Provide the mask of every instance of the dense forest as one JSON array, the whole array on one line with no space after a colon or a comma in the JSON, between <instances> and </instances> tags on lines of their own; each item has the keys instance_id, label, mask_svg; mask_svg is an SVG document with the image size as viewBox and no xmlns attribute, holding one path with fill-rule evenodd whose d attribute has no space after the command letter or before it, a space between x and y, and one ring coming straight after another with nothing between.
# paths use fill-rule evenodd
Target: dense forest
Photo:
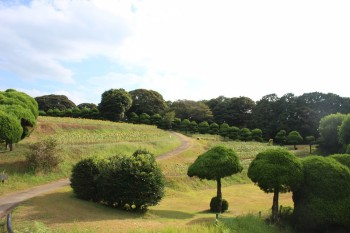
<instances>
[{"instance_id":1,"label":"dense forest","mask_svg":"<svg viewBox=\"0 0 350 233\"><path fill-rule=\"evenodd\" d=\"M328 93L327 94L318 92L306 93L299 96L289 93L279 97L275 94L266 95L256 102L248 97L236 97L230 98L223 96L208 100L197 101L187 100L165 101L160 93L153 90L139 89L128 92L123 89L111 89L102 94L101 102L97 105L90 103L82 103L77 106L65 96L59 95L48 95L35 98L38 103L41 115L76 117L98 119L103 119L117 121L125 121L135 123L154 124L158 125L162 122L162 127L167 128L180 126L181 122L185 120L191 124L199 126L202 122L206 122L210 125L214 123L220 126L224 123L237 128L261 129L265 140L272 138L281 130L285 130L286 132L297 131L304 137L309 136L319 137L319 133L318 129L321 118L330 114L337 113L341 113L346 114L350 112L350 98Z\"/></svg>"}]
</instances>

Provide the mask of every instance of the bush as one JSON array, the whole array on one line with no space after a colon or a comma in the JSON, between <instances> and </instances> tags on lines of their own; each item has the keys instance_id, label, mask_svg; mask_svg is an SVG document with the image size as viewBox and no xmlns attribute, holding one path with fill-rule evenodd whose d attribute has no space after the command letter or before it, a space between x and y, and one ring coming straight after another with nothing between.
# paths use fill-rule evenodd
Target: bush
<instances>
[{"instance_id":1,"label":"bush","mask_svg":"<svg viewBox=\"0 0 350 233\"><path fill-rule=\"evenodd\" d=\"M30 153L26 155L26 158L29 168L35 172L43 171L45 172L49 172L56 168L61 160L60 159L57 154L57 141L53 138L49 138L42 141L32 144L29 147L30 149Z\"/></svg>"},{"instance_id":2,"label":"bush","mask_svg":"<svg viewBox=\"0 0 350 233\"><path fill-rule=\"evenodd\" d=\"M210 211L215 213L217 212L217 208L219 204L219 198L215 196L215 197L212 198L210 202ZM228 200L222 199L222 203L221 207L222 213L228 210L229 205L227 201Z\"/></svg>"},{"instance_id":3,"label":"bush","mask_svg":"<svg viewBox=\"0 0 350 233\"><path fill-rule=\"evenodd\" d=\"M72 188L74 193L81 199L86 200L98 201L97 179L99 175L99 169L96 161L91 158L86 159L82 160L75 165L72 170L72 174L70 179Z\"/></svg>"},{"instance_id":4,"label":"bush","mask_svg":"<svg viewBox=\"0 0 350 233\"><path fill-rule=\"evenodd\" d=\"M336 160L340 163L346 166L350 169L350 154L333 154L335 155L331 155L330 157Z\"/></svg>"},{"instance_id":5,"label":"bush","mask_svg":"<svg viewBox=\"0 0 350 233\"><path fill-rule=\"evenodd\" d=\"M146 150L139 149L130 156L122 155L113 156L108 159L103 161L99 161L92 159L85 159L76 164L73 169L71 179L71 186L75 194L80 198L86 200L92 200L96 202L100 202L107 205L127 210L146 210L148 206L155 205L160 201L164 194L165 179L153 155Z\"/></svg>"},{"instance_id":6,"label":"bush","mask_svg":"<svg viewBox=\"0 0 350 233\"><path fill-rule=\"evenodd\" d=\"M300 189L299 189L293 193L294 209L294 219L298 227L307 231L328 232L332 232L333 227L350 229L350 172L349 168L336 161L335 159L331 158L316 156L310 156L302 160L304 175L304 181Z\"/></svg>"}]
</instances>

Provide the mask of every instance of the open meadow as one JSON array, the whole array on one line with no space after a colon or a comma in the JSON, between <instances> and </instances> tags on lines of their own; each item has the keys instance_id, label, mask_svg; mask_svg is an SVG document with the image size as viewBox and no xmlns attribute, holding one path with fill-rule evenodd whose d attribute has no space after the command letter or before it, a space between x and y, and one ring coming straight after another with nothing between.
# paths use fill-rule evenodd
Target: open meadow
<instances>
[{"instance_id":1,"label":"open meadow","mask_svg":"<svg viewBox=\"0 0 350 233\"><path fill-rule=\"evenodd\" d=\"M209 135L194 135L186 140L190 143L189 149L183 152L159 161L162 171L166 178L166 194L159 205L151 207L146 213L127 212L76 199L70 187L63 188L31 199L16 207L13 213L13 225L16 232L153 232L226 232L235 232L233 227L238 225L229 221L246 221L235 217L248 215L247 227L258 222L263 222L263 218L270 213L272 202L272 194L266 194L250 181L246 173L250 162L257 153L269 147L266 143L225 141L221 137ZM159 130L151 126L123 124L89 120L52 118L40 117L38 126L30 137L19 144L13 153L4 153L7 159L6 163L2 162L1 166L7 165L8 172L12 170L11 181L2 186L2 192L9 192L11 185L22 188L64 177L69 177L72 164L87 156L107 156L119 153L130 153L139 148L146 148L157 155L170 151L180 145L179 140L168 132ZM214 225L216 215L209 212L209 203L211 198L216 195L216 183L212 181L202 180L187 177L187 168L198 156L209 148L219 144L223 144L234 149L237 153L244 167L242 173L223 179L223 198L229 202L229 210L221 216L223 220L218 226ZM23 163L24 157L18 152L25 152L29 143L34 142L50 135L60 139L60 153L64 160L57 172L37 175L22 173L17 174L18 181L12 181L12 177L16 177L16 167L11 167L11 159L16 164L15 158ZM292 206L291 193L281 195L280 204L284 206ZM269 232L280 232L270 225ZM117 139L102 140L108 135ZM259 228L256 232L267 232ZM244 232L242 227L236 232ZM262 218L258 218L260 212Z\"/></svg>"}]
</instances>

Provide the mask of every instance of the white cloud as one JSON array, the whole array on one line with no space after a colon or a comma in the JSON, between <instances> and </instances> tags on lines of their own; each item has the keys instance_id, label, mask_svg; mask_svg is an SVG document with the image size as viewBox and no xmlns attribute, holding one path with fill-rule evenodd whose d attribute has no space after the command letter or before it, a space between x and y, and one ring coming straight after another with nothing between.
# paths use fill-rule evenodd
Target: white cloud
<instances>
[{"instance_id":1,"label":"white cloud","mask_svg":"<svg viewBox=\"0 0 350 233\"><path fill-rule=\"evenodd\" d=\"M0 69L13 72L25 79L37 79L37 78L67 82L73 82L73 73L62 65L62 62L79 61L90 56L99 55L111 57L116 57L119 49L125 38L131 33L128 19L123 16L114 14L94 5L94 2L86 1L32 1L29 6L18 5L6 6L0 4L0 31L2 36L0 38ZM123 6L123 11L128 11L123 4L114 3L115 7Z\"/></svg>"}]
</instances>

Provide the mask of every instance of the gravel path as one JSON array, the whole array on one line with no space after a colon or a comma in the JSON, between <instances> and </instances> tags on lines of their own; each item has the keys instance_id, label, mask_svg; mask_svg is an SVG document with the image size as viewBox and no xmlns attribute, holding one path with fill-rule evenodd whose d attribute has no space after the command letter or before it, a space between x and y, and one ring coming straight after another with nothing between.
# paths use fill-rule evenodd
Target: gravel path
<instances>
[{"instance_id":1,"label":"gravel path","mask_svg":"<svg viewBox=\"0 0 350 233\"><path fill-rule=\"evenodd\" d=\"M0 218L2 218L12 209L20 203L26 200L53 190L69 185L70 183L69 179L63 179L58 181L47 184L34 187L30 189L9 194L0 197ZM162 160L170 157L180 153L188 149L190 145L190 139L184 135L174 132L171 133L178 137L181 141L181 146L170 152L161 155L156 158L158 160Z\"/></svg>"}]
</instances>

